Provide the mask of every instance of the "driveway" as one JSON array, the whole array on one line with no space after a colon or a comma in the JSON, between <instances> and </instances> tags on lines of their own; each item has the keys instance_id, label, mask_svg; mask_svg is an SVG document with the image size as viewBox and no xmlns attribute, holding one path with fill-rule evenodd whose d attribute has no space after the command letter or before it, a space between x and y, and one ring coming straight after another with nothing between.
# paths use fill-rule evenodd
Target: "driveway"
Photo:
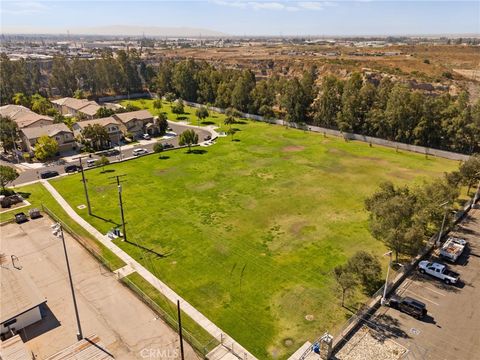
<instances>
[{"instance_id":1,"label":"driveway","mask_svg":"<svg viewBox=\"0 0 480 360\"><path fill-rule=\"evenodd\" d=\"M85 337L96 333L116 359L143 359L178 358L179 350L178 335L128 289L117 280L114 274L107 271L77 242L66 233L65 236L77 299L82 328ZM76 341L76 325L62 244L60 240L52 235L50 226L53 222L49 218L45 217L40 219L32 220L21 225L9 224L0 228L2 236L1 253L18 256L21 271L27 272L37 286L41 294L47 298L47 317L40 322L29 326L21 333L27 346L41 360ZM190 346L185 342L186 359L200 359Z\"/></svg>"}]
</instances>

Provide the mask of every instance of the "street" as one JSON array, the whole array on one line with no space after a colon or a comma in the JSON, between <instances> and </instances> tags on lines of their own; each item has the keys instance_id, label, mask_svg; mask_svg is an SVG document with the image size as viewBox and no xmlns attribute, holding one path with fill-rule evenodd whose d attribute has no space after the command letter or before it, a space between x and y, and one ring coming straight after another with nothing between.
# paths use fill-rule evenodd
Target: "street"
<instances>
[{"instance_id":1,"label":"street","mask_svg":"<svg viewBox=\"0 0 480 360\"><path fill-rule=\"evenodd\" d=\"M203 142L206 136L211 136L211 132L206 129L201 129L169 121L169 126L177 136L168 139L152 138L152 140L140 140L133 146L127 146L121 149L121 158L123 159L128 158L133 156L133 150L139 148L145 148L149 153L153 151L154 143L159 142L166 144L172 144L175 148L178 147L178 135L183 132L188 129L192 129L199 135L199 142ZM78 161L71 161L64 164L58 164L57 162L38 168L19 171L19 177L9 185L17 186L41 179L40 178L40 173L47 170L56 171L60 174L65 173L64 168L67 164L78 164ZM119 160L119 154L111 156L107 156L110 162ZM79 154L78 156L88 157L90 159L99 159L100 156L93 154L89 157L85 154ZM12 166L12 164L2 160L0 160L0 165L5 165ZM84 166L86 169L85 159L83 160Z\"/></svg>"}]
</instances>

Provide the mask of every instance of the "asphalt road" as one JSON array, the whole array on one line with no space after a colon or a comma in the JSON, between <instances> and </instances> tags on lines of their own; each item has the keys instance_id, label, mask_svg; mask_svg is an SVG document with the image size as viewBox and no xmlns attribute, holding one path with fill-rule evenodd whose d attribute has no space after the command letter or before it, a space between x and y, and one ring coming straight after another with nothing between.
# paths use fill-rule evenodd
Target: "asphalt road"
<instances>
[{"instance_id":1,"label":"asphalt road","mask_svg":"<svg viewBox=\"0 0 480 360\"><path fill-rule=\"evenodd\" d=\"M40 179L40 173L49 170L56 171L60 174L65 173L64 168L66 164L53 163L38 169L30 169L20 172L20 176L13 182L10 185L18 186L22 184ZM148 141L140 140L139 143L132 147L121 149L121 158L128 158L133 156L133 150L139 148L145 148L149 153L153 151L154 144L158 141ZM191 127L187 125L183 125L173 122L169 122L169 126L175 134L180 134ZM212 134L206 129L193 128L199 137L199 142L204 141L205 137ZM178 147L178 136L168 139L158 139L160 142L174 145L174 147ZM119 160L119 155L108 156L110 162ZM91 159L98 159L100 156L92 154ZM12 165L2 160L0 164L12 166ZM66 163L69 164L78 164L78 161ZM82 161L86 162L86 158Z\"/></svg>"}]
</instances>

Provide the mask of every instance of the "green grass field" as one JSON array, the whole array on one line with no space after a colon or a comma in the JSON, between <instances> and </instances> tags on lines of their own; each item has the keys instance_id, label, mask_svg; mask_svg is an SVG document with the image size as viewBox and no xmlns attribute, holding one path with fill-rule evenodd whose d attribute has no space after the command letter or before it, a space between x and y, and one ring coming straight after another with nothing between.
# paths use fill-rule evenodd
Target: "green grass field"
<instances>
[{"instance_id":1,"label":"green grass field","mask_svg":"<svg viewBox=\"0 0 480 360\"><path fill-rule=\"evenodd\" d=\"M365 197L374 192L381 181L390 180L399 183L415 183L457 168L456 162L440 159L427 159L423 156L365 144L261 123L247 121L233 126L239 129L235 137L238 141L222 138L204 153L188 154L184 149L146 156L136 160L108 166L108 174L95 169L86 172L94 216L88 216L86 210L78 210L77 206L85 202L79 174L50 181L79 214L104 233L120 221L116 186L109 177L124 174L123 193L129 240L165 256L159 257L123 241L117 243L259 358L285 358L306 341L316 338L326 330L334 332L349 315L340 305L337 289L331 275L332 268L345 261L358 250L367 250L379 256L385 252L383 244L370 236L368 229L368 217L363 204ZM359 293L348 304L366 300ZM211 122L221 121L222 116L212 114Z\"/></svg>"}]
</instances>

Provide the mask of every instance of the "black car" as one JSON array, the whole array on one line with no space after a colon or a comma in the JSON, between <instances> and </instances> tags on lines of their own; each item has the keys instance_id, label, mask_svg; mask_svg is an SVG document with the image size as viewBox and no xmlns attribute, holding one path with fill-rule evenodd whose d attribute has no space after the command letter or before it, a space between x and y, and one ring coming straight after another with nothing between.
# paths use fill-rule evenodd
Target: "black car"
<instances>
[{"instance_id":1,"label":"black car","mask_svg":"<svg viewBox=\"0 0 480 360\"><path fill-rule=\"evenodd\" d=\"M174 145L169 143L165 143L164 145L163 143L163 147L164 149L173 148L174 146Z\"/></svg>"},{"instance_id":2,"label":"black car","mask_svg":"<svg viewBox=\"0 0 480 360\"><path fill-rule=\"evenodd\" d=\"M43 179L46 179L58 176L60 174L56 171L47 171L40 173L40 177Z\"/></svg>"},{"instance_id":3,"label":"black car","mask_svg":"<svg viewBox=\"0 0 480 360\"><path fill-rule=\"evenodd\" d=\"M204 137L204 141L206 141L211 140L211 136L209 135L208 135Z\"/></svg>"},{"instance_id":4,"label":"black car","mask_svg":"<svg viewBox=\"0 0 480 360\"><path fill-rule=\"evenodd\" d=\"M388 300L388 305L393 308L410 315L418 319L425 317L427 313L426 305L418 300L408 297L393 296Z\"/></svg>"},{"instance_id":5,"label":"black car","mask_svg":"<svg viewBox=\"0 0 480 360\"><path fill-rule=\"evenodd\" d=\"M28 219L24 212L21 212L16 214L15 213L14 217L17 224L20 224L25 222L29 220Z\"/></svg>"},{"instance_id":6,"label":"black car","mask_svg":"<svg viewBox=\"0 0 480 360\"><path fill-rule=\"evenodd\" d=\"M74 164L70 164L72 165L68 165L64 167L64 171L67 173L72 173L76 172L80 170L79 166Z\"/></svg>"}]
</instances>

